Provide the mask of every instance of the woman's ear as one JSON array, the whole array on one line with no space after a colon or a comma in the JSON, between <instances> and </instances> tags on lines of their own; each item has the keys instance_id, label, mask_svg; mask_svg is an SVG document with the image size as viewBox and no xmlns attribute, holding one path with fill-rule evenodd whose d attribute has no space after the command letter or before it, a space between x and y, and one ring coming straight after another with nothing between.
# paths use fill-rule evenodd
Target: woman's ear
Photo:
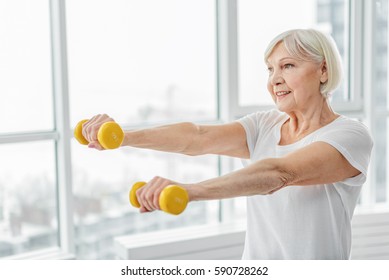
<instances>
[{"instance_id":1,"label":"woman's ear","mask_svg":"<svg viewBox=\"0 0 389 280\"><path fill-rule=\"evenodd\" d=\"M323 61L321 67L321 75L320 80L321 84L323 84L327 82L328 78L327 66L326 61Z\"/></svg>"}]
</instances>

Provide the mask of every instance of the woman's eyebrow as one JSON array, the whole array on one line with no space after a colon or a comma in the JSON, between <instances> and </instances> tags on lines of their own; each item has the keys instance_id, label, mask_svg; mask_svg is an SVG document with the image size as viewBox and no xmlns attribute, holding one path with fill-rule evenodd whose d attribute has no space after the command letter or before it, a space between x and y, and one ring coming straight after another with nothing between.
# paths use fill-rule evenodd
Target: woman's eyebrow
<instances>
[{"instance_id":1,"label":"woman's eyebrow","mask_svg":"<svg viewBox=\"0 0 389 280\"><path fill-rule=\"evenodd\" d=\"M284 57L280 59L279 58L278 62L281 62L285 60L292 60L297 61L297 59L293 57ZM272 63L268 60L264 63L266 63L266 65L271 65ZM277 63L277 62L278 61L274 62Z\"/></svg>"},{"instance_id":2,"label":"woman's eyebrow","mask_svg":"<svg viewBox=\"0 0 389 280\"><path fill-rule=\"evenodd\" d=\"M285 58L281 58L279 61L281 62L285 60L298 60L296 58L290 57L283 57Z\"/></svg>"}]
</instances>

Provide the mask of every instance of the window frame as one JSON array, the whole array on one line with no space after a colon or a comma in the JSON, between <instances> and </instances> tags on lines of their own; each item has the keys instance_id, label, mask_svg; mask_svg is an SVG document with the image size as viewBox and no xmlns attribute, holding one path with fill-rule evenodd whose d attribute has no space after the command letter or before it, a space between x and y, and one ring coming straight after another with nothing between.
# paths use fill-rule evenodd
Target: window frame
<instances>
[{"instance_id":1,"label":"window frame","mask_svg":"<svg viewBox=\"0 0 389 280\"><path fill-rule=\"evenodd\" d=\"M75 257L75 247L73 223L72 190L71 142L72 134L70 127L70 117L69 102L68 79L67 56L65 0L50 0L50 14L52 53L52 71L54 103L55 129L60 136L56 141L56 157L57 179L58 211L59 239L59 245L60 249L58 253L63 254L63 252Z\"/></svg>"},{"instance_id":2,"label":"window frame","mask_svg":"<svg viewBox=\"0 0 389 280\"><path fill-rule=\"evenodd\" d=\"M70 138L68 101L67 82L66 49L66 42L65 15L65 5L63 0L49 0L50 31L52 71L53 103L54 129L28 132L17 132L0 134L0 144L22 143L51 140L55 142L55 186L57 194L58 236L58 247L51 247L10 256L2 259L69 259L74 258L74 249L71 200L71 170L70 162L71 158L70 151Z\"/></svg>"}]
</instances>

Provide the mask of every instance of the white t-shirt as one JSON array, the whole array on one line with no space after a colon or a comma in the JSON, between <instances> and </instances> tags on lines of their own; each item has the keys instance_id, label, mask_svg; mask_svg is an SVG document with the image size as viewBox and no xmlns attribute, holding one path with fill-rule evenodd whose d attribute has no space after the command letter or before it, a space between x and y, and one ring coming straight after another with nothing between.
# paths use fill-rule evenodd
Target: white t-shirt
<instances>
[{"instance_id":1,"label":"white t-shirt","mask_svg":"<svg viewBox=\"0 0 389 280\"><path fill-rule=\"evenodd\" d=\"M270 195L255 195L247 198L247 226L245 246L242 259L349 259L351 246L351 219L363 184L366 180L367 171L373 142L367 128L360 122L341 116L329 124L317 130L298 141L289 145L279 146L281 126L290 116L277 110L253 113L237 121L245 128L250 156L250 160L243 161L244 166L262 159L280 157L317 141L325 142L336 148L348 161L351 165L360 171L360 175L332 184L322 184L307 186L288 186Z\"/></svg>"}]
</instances>

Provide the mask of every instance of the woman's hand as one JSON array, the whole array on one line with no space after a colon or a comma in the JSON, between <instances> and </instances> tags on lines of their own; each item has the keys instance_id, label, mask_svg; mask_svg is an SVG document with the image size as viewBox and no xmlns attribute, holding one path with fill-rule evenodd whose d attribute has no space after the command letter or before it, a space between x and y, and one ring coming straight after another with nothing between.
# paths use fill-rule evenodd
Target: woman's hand
<instances>
[{"instance_id":1,"label":"woman's hand","mask_svg":"<svg viewBox=\"0 0 389 280\"><path fill-rule=\"evenodd\" d=\"M98 150L104 150L104 149L98 141L97 135L100 128L103 124L107 122L114 121L112 118L105 114L99 114L94 116L89 120L83 124L82 133L86 140L89 142L88 147L90 148L94 148Z\"/></svg>"},{"instance_id":2,"label":"woman's hand","mask_svg":"<svg viewBox=\"0 0 389 280\"><path fill-rule=\"evenodd\" d=\"M160 195L164 188L170 185L178 185L184 188L188 191L187 185L184 185L162 177L156 176L151 180L144 186L137 190L136 193L137 199L140 205L141 205L140 210L141 213L147 212L151 212L155 210L161 210L159 203L159 199ZM188 194L189 196L189 191Z\"/></svg>"}]
</instances>

